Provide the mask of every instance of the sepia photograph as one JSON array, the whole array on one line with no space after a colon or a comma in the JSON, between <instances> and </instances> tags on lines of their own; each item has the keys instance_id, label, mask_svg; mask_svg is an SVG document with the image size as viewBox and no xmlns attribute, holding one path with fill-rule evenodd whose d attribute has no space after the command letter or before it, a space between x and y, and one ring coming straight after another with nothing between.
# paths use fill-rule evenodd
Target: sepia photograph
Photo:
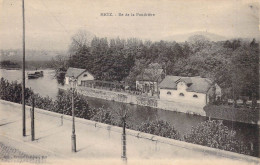
<instances>
[{"instance_id":1,"label":"sepia photograph","mask_svg":"<svg viewBox=\"0 0 260 165\"><path fill-rule=\"evenodd\" d=\"M260 13L258 0L0 0L0 164L88 164L93 165L104 164L108 165L125 164L174 165L232 164L255 165L260 164L260 122L259 71Z\"/></svg>"}]
</instances>

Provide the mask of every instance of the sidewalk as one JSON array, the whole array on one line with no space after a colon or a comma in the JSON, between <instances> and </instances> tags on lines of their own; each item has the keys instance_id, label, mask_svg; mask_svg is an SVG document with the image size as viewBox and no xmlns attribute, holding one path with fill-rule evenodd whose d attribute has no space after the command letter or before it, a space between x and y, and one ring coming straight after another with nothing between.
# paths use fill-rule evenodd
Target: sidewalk
<instances>
[{"instance_id":1,"label":"sidewalk","mask_svg":"<svg viewBox=\"0 0 260 165\"><path fill-rule=\"evenodd\" d=\"M0 101L0 142L6 145L9 145L29 154L42 155L47 157L46 162L54 162L57 160L73 161L77 160L88 161L105 161L109 160L117 162L121 162L121 133L107 130L102 128L98 128L79 121L83 120L76 118L76 128L77 150L76 154L71 152L71 133L72 123L67 116L63 121L63 125L61 125L61 119L57 117L46 114L40 113L36 110L35 117L35 136L36 140L32 142L30 135L30 117L29 108L27 108L26 115L26 137L22 137L22 116L21 105L17 105L3 101ZM172 162L180 161L190 162L199 161L200 163L207 162L209 163L215 160L235 164L239 163L248 164L256 163L257 158L252 158L253 161L232 159L223 157L209 152L208 153L195 151L185 147L186 146L181 147L177 145L171 145L150 140L128 135L127 138L127 156L129 164L134 164L138 161L143 160L156 164L161 161L167 160L167 163L173 164Z\"/></svg>"}]
</instances>

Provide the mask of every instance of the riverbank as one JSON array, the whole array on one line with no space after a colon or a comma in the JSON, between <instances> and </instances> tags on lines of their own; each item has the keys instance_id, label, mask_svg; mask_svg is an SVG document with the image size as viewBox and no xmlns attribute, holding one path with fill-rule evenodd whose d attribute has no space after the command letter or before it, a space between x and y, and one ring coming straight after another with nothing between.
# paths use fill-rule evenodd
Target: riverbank
<instances>
[{"instance_id":1,"label":"riverbank","mask_svg":"<svg viewBox=\"0 0 260 165\"><path fill-rule=\"evenodd\" d=\"M259 111L259 107L253 108L246 108L244 107L236 108L232 106L228 105L208 105L204 107L205 113L206 111L206 116L212 118L217 119L221 119L225 120L234 121L256 125L260 125L260 118Z\"/></svg>"},{"instance_id":2,"label":"riverbank","mask_svg":"<svg viewBox=\"0 0 260 165\"><path fill-rule=\"evenodd\" d=\"M208 117L210 118L224 120L240 122L249 124L260 125L259 114L259 108L252 109L246 108L234 108L231 106L225 105L227 106L221 105L208 105L204 107L199 106L180 103L175 102L171 101L162 100L151 97L146 96L132 95L128 93L112 91L105 90L78 86L77 89L78 92L86 96L96 98L124 103L132 104L165 110L178 112ZM59 89L66 90L68 86L64 86Z\"/></svg>"},{"instance_id":3,"label":"riverbank","mask_svg":"<svg viewBox=\"0 0 260 165\"><path fill-rule=\"evenodd\" d=\"M172 101L162 100L152 97L140 95L134 95L127 93L123 92L119 92L106 90L93 88L78 86L77 89L78 92L86 96L98 98L106 100L114 101L123 103L132 104L151 107L152 108L156 108L171 111L179 112L197 115L204 116L206 116L206 114L204 110L203 111L203 106L187 104ZM61 89L66 89L69 88L65 86Z\"/></svg>"},{"instance_id":4,"label":"riverbank","mask_svg":"<svg viewBox=\"0 0 260 165\"><path fill-rule=\"evenodd\" d=\"M79 118L76 118L77 152L72 154L71 149L71 116L64 115L63 125L61 125L61 114L35 108L36 141L32 142L30 140L30 123L29 106L26 106L26 113L27 137L22 137L21 105L1 100L0 101L0 114L1 112L0 120L1 124L0 135L10 139L15 139L24 144L21 146L31 146L45 151L44 153L50 154L45 161L48 162L53 160L62 159L66 161L74 161L79 159L88 160L115 160L120 162L121 150L121 134L122 128ZM234 164L242 163L247 164L258 164L258 158L221 150L188 143L131 130L127 129L127 153L128 163L133 165L135 160L140 160L144 161L149 160L154 160L161 161L165 160L174 161L179 160L184 161L188 159L192 160L191 163L198 161L203 164L203 161L210 162L214 161L228 162Z\"/></svg>"}]
</instances>

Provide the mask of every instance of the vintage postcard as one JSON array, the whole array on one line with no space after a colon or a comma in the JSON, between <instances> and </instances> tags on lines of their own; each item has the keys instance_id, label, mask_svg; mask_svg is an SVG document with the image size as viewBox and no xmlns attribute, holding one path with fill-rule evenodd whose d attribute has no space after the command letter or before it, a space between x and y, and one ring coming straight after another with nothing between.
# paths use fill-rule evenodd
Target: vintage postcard
<instances>
[{"instance_id":1,"label":"vintage postcard","mask_svg":"<svg viewBox=\"0 0 260 165\"><path fill-rule=\"evenodd\" d=\"M260 104L259 91L259 44L260 40L259 1L254 0L54 0L0 0L0 164L144 164L259 164L260 148L259 134L260 124L259 108Z\"/></svg>"}]
</instances>

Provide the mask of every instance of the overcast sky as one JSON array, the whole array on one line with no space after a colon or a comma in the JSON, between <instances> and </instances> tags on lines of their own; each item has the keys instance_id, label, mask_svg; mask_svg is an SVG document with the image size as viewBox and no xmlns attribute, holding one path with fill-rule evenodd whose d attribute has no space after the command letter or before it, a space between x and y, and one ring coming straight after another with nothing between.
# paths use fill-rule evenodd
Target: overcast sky
<instances>
[{"instance_id":1,"label":"overcast sky","mask_svg":"<svg viewBox=\"0 0 260 165\"><path fill-rule=\"evenodd\" d=\"M244 37L255 38L259 33L259 7L257 1L251 0L156 0L83 0L25 0L26 32L26 48L31 49L66 50L70 42L71 36L80 29L84 29L100 37L114 37L118 36L123 38L130 37L136 37L144 39L159 40L172 35L187 33L198 31L205 31L228 37ZM0 0L0 49L18 48L22 48L22 0ZM117 13L134 13L151 13L156 15L152 17L128 16L119 17ZM118 16L109 17L99 16L103 12L110 12Z\"/></svg>"}]
</instances>

